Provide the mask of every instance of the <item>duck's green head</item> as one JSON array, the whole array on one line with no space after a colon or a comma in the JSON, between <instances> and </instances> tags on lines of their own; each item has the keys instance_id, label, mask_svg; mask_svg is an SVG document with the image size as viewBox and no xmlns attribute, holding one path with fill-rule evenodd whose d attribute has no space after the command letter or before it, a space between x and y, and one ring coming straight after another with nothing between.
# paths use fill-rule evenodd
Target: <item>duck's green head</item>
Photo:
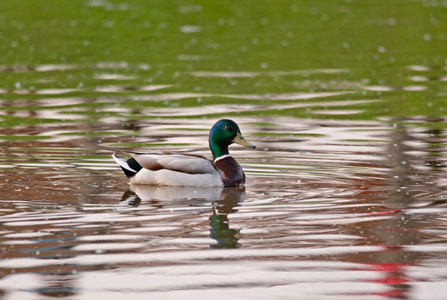
<instances>
[{"instance_id":1,"label":"duck's green head","mask_svg":"<svg viewBox=\"0 0 447 300\"><path fill-rule=\"evenodd\" d=\"M256 149L255 145L247 141L242 135L240 131L239 127L234 121L227 119L222 119L217 122L213 126L210 131L209 138L209 145L214 159L219 157L223 155L229 154L228 150L228 146L233 143L236 143L249 148Z\"/></svg>"}]
</instances>

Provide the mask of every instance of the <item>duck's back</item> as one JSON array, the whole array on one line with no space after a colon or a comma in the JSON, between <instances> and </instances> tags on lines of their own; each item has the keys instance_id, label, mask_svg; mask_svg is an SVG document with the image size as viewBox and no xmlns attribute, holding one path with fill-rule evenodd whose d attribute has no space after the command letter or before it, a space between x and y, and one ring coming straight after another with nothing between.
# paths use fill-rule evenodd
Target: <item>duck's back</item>
<instances>
[{"instance_id":1,"label":"duck's back","mask_svg":"<svg viewBox=\"0 0 447 300\"><path fill-rule=\"evenodd\" d=\"M222 181L219 174L210 160L200 156L186 155L169 155L147 154L132 154L133 158L143 167L133 177L129 178L132 184L156 185L163 186L223 186Z\"/></svg>"},{"instance_id":2,"label":"duck's back","mask_svg":"<svg viewBox=\"0 0 447 300\"><path fill-rule=\"evenodd\" d=\"M154 171L149 170L143 168L133 177L129 179L132 184L148 185L167 186L198 186L202 187L223 186L222 181L220 175L217 171L211 174L194 174L184 173L176 171L165 169Z\"/></svg>"}]
</instances>

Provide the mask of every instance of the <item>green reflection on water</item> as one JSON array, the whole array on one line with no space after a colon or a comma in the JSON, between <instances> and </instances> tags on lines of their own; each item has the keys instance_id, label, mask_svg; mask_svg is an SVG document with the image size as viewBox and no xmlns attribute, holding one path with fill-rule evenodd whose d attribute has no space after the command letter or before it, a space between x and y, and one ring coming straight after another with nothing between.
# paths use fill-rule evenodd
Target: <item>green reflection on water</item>
<instances>
[{"instance_id":1,"label":"green reflection on water","mask_svg":"<svg viewBox=\"0 0 447 300\"><path fill-rule=\"evenodd\" d=\"M0 86L1 98L7 100L24 99L31 100L59 98L69 95L91 100L65 107L67 109L87 107L96 109L69 113L85 115L89 118L123 115L115 112L104 112L102 108L118 105L126 108L158 107L185 107L246 102L246 100L223 98L218 94L234 95L332 91L349 91L355 93L325 98L329 101L358 99L383 101L349 105L349 109L361 111L354 114L311 114L322 107L307 108L275 109L276 100L261 100L256 103L271 107L255 111L235 111L235 115L279 115L305 118L370 120L382 116L408 116L412 115L443 116L447 92L445 86L447 51L446 47L447 23L442 21L446 13L445 1L242 1L195 1L186 3L182 1L48 1L28 0L24 6L21 2L7 0L0 3L0 40L2 82ZM128 100L129 96L165 93L186 93L210 93L214 95L209 97L192 96L177 100L158 101ZM33 92L44 89L74 89L67 94L42 96ZM152 84L168 84L172 87L148 92L136 88ZM10 127L25 121L2 116L2 127ZM98 86L123 86L119 92L97 91ZM140 111L126 112L129 120L139 120ZM385 86L389 91L367 90L367 86ZM107 80L97 79L104 74L125 76ZM216 72L218 76L196 76L201 71ZM24 109L12 102L6 110L13 111ZM37 104L25 108L31 110L43 109ZM243 73L222 77L222 72ZM98 104L97 97L111 97ZM228 112L209 114L215 118ZM337 72L313 72L331 69ZM30 93L13 93L18 90L24 90ZM31 119L25 122L34 124L38 121ZM40 122L54 122L42 118Z\"/></svg>"}]
</instances>

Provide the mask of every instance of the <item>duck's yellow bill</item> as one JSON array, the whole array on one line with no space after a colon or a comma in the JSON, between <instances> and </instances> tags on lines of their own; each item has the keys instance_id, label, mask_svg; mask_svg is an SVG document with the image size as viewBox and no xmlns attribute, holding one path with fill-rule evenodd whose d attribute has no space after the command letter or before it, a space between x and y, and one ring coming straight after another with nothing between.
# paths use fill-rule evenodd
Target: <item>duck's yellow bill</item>
<instances>
[{"instance_id":1,"label":"duck's yellow bill","mask_svg":"<svg viewBox=\"0 0 447 300\"><path fill-rule=\"evenodd\" d=\"M239 133L237 133L237 135L233 140L232 142L239 144L243 146L248 147L254 149L256 148L256 146L248 141Z\"/></svg>"}]
</instances>

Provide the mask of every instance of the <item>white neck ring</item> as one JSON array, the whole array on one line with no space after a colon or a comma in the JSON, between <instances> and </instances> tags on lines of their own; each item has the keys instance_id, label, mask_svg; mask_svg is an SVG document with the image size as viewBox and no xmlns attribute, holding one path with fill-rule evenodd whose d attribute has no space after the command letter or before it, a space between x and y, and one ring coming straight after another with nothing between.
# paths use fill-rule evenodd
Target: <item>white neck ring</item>
<instances>
[{"instance_id":1,"label":"white neck ring","mask_svg":"<svg viewBox=\"0 0 447 300\"><path fill-rule=\"evenodd\" d=\"M220 160L228 157L232 157L231 156L230 154L227 154L223 155L215 159L214 162L215 163Z\"/></svg>"}]
</instances>

